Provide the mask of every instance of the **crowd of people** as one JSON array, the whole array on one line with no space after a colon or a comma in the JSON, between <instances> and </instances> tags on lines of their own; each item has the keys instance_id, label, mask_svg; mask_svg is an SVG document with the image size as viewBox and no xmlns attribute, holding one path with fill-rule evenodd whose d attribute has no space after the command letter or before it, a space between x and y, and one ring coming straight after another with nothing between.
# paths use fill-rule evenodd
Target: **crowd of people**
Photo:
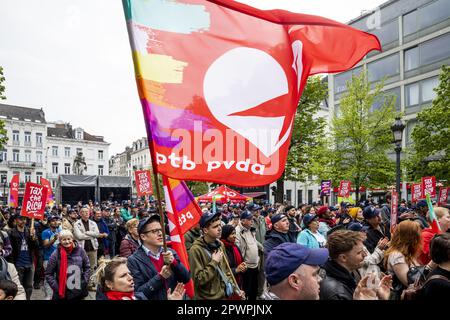
<instances>
[{"instance_id":1,"label":"crowd of people","mask_svg":"<svg viewBox=\"0 0 450 320\"><path fill-rule=\"evenodd\" d=\"M97 300L174 300L189 299L185 287L192 280L194 291L194 299L207 300L225 299L230 300L374 300L439 299L450 294L450 216L448 207L433 207L440 228L433 226L426 201L420 200L413 206L403 201L400 205L397 225L391 229L390 193L383 205L374 203L370 198L359 206L344 202L334 206L316 204L295 206L284 204L229 203L213 205L209 203L200 204L202 212L200 221L183 236L190 265L185 265L171 245L167 217L160 218L155 202L144 201L115 203L109 202L48 207L43 220L32 221L20 215L20 208L1 208L0 225L0 300L30 300L34 290L41 290L46 300L63 300L86 299L91 291Z\"/></svg>"}]
</instances>

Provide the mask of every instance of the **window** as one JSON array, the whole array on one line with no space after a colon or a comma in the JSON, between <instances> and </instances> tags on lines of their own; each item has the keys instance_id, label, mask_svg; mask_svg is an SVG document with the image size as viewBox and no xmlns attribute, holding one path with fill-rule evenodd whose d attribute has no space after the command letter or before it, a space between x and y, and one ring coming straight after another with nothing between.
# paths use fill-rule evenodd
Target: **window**
<instances>
[{"instance_id":1,"label":"window","mask_svg":"<svg viewBox=\"0 0 450 320\"><path fill-rule=\"evenodd\" d=\"M7 183L7 171L1 171L0 174L0 182L3 183Z\"/></svg>"},{"instance_id":2,"label":"window","mask_svg":"<svg viewBox=\"0 0 450 320\"><path fill-rule=\"evenodd\" d=\"M20 150L13 150L13 161L18 162L20 161Z\"/></svg>"},{"instance_id":3,"label":"window","mask_svg":"<svg viewBox=\"0 0 450 320\"><path fill-rule=\"evenodd\" d=\"M383 25L382 25L380 29L369 30L368 32L369 32L377 36L383 46L391 43L398 40L398 33L399 35L398 26L398 21L399 20L395 19L393 20Z\"/></svg>"},{"instance_id":4,"label":"window","mask_svg":"<svg viewBox=\"0 0 450 320\"><path fill-rule=\"evenodd\" d=\"M29 150L25 150L25 162L31 162L31 151Z\"/></svg>"},{"instance_id":5,"label":"window","mask_svg":"<svg viewBox=\"0 0 450 320\"><path fill-rule=\"evenodd\" d=\"M438 0L420 9L419 8L419 13L420 17L419 18L420 30L436 24L449 18L450 16L450 8L448 0Z\"/></svg>"},{"instance_id":6,"label":"window","mask_svg":"<svg viewBox=\"0 0 450 320\"><path fill-rule=\"evenodd\" d=\"M5 150L0 150L0 160L5 161L7 161L7 149L3 149Z\"/></svg>"},{"instance_id":7,"label":"window","mask_svg":"<svg viewBox=\"0 0 450 320\"><path fill-rule=\"evenodd\" d=\"M433 90L439 85L439 81L437 77L432 78L421 81L421 102L427 102L432 101L436 96L436 92Z\"/></svg>"},{"instance_id":8,"label":"window","mask_svg":"<svg viewBox=\"0 0 450 320\"><path fill-rule=\"evenodd\" d=\"M36 146L38 147L42 146L42 133L36 133Z\"/></svg>"},{"instance_id":9,"label":"window","mask_svg":"<svg viewBox=\"0 0 450 320\"><path fill-rule=\"evenodd\" d=\"M342 73L339 74L334 77L334 91L336 94L344 92L347 90L346 83L347 81L351 80L353 74L354 75L358 75L362 72L362 67L358 67L353 69L346 72Z\"/></svg>"},{"instance_id":10,"label":"window","mask_svg":"<svg viewBox=\"0 0 450 320\"><path fill-rule=\"evenodd\" d=\"M427 79L405 86L406 107L414 106L419 104L431 102L437 95L433 89L437 87L439 83L438 77L435 77Z\"/></svg>"},{"instance_id":11,"label":"window","mask_svg":"<svg viewBox=\"0 0 450 320\"><path fill-rule=\"evenodd\" d=\"M103 160L103 150L98 150L98 158L99 160Z\"/></svg>"},{"instance_id":12,"label":"window","mask_svg":"<svg viewBox=\"0 0 450 320\"><path fill-rule=\"evenodd\" d=\"M405 89L406 101L406 106L410 106L419 104L419 83L415 83L404 87L406 88Z\"/></svg>"},{"instance_id":13,"label":"window","mask_svg":"<svg viewBox=\"0 0 450 320\"><path fill-rule=\"evenodd\" d=\"M288 189L286 191L286 201L291 201L292 197L292 190Z\"/></svg>"},{"instance_id":14,"label":"window","mask_svg":"<svg viewBox=\"0 0 450 320\"><path fill-rule=\"evenodd\" d=\"M99 165L98 168L98 175L103 175L103 165Z\"/></svg>"},{"instance_id":15,"label":"window","mask_svg":"<svg viewBox=\"0 0 450 320\"><path fill-rule=\"evenodd\" d=\"M58 174L58 163L52 163L52 173L54 174Z\"/></svg>"},{"instance_id":16,"label":"window","mask_svg":"<svg viewBox=\"0 0 450 320\"><path fill-rule=\"evenodd\" d=\"M312 190L308 190L308 204L312 204L313 200L313 192Z\"/></svg>"},{"instance_id":17,"label":"window","mask_svg":"<svg viewBox=\"0 0 450 320\"><path fill-rule=\"evenodd\" d=\"M53 189L57 188L56 187L56 180L51 180L51 184Z\"/></svg>"},{"instance_id":18,"label":"window","mask_svg":"<svg viewBox=\"0 0 450 320\"><path fill-rule=\"evenodd\" d=\"M303 203L303 190L297 190L297 204L299 204Z\"/></svg>"},{"instance_id":19,"label":"window","mask_svg":"<svg viewBox=\"0 0 450 320\"><path fill-rule=\"evenodd\" d=\"M17 130L13 130L13 145L19 145L19 140L20 142L19 135L19 131Z\"/></svg>"},{"instance_id":20,"label":"window","mask_svg":"<svg viewBox=\"0 0 450 320\"><path fill-rule=\"evenodd\" d=\"M31 172L25 172L25 183L30 182L31 182Z\"/></svg>"},{"instance_id":21,"label":"window","mask_svg":"<svg viewBox=\"0 0 450 320\"><path fill-rule=\"evenodd\" d=\"M418 12L419 11L415 10L403 16L403 35L406 36L414 33L418 31Z\"/></svg>"},{"instance_id":22,"label":"window","mask_svg":"<svg viewBox=\"0 0 450 320\"><path fill-rule=\"evenodd\" d=\"M65 163L64 166L64 170L65 174L70 174L70 167L71 167L70 163Z\"/></svg>"},{"instance_id":23,"label":"window","mask_svg":"<svg viewBox=\"0 0 450 320\"><path fill-rule=\"evenodd\" d=\"M394 54L374 62L368 64L368 72L369 82L379 81L384 77L391 77L395 75L399 74L400 70L399 59L399 54Z\"/></svg>"},{"instance_id":24,"label":"window","mask_svg":"<svg viewBox=\"0 0 450 320\"><path fill-rule=\"evenodd\" d=\"M41 180L40 182L42 175L43 177L43 173L41 172L36 172L36 183L40 184Z\"/></svg>"},{"instance_id":25,"label":"window","mask_svg":"<svg viewBox=\"0 0 450 320\"><path fill-rule=\"evenodd\" d=\"M394 106L395 110L400 111L401 107L401 103L400 99L401 91L400 87L390 89L383 92L383 95L379 97L380 98L374 100L371 111L377 110L381 108L381 107L385 102L387 103L391 101L391 99L395 99L394 104Z\"/></svg>"},{"instance_id":26,"label":"window","mask_svg":"<svg viewBox=\"0 0 450 320\"><path fill-rule=\"evenodd\" d=\"M419 65L419 49L418 47L414 47L407 50L406 49L404 53L405 67L405 71L408 71L417 68Z\"/></svg>"},{"instance_id":27,"label":"window","mask_svg":"<svg viewBox=\"0 0 450 320\"><path fill-rule=\"evenodd\" d=\"M38 164L42 164L43 163L42 160L42 153L41 151L37 151L36 154L36 161Z\"/></svg>"},{"instance_id":28,"label":"window","mask_svg":"<svg viewBox=\"0 0 450 320\"><path fill-rule=\"evenodd\" d=\"M76 137L78 140L82 140L83 139L82 135L82 131L76 131Z\"/></svg>"},{"instance_id":29,"label":"window","mask_svg":"<svg viewBox=\"0 0 450 320\"><path fill-rule=\"evenodd\" d=\"M58 156L58 146L52 146L52 156Z\"/></svg>"},{"instance_id":30,"label":"window","mask_svg":"<svg viewBox=\"0 0 450 320\"><path fill-rule=\"evenodd\" d=\"M70 157L70 147L66 147L64 148L65 156L66 157Z\"/></svg>"},{"instance_id":31,"label":"window","mask_svg":"<svg viewBox=\"0 0 450 320\"><path fill-rule=\"evenodd\" d=\"M422 66L437 62L450 57L450 33L445 35L441 36L426 42L422 43L420 46L420 65Z\"/></svg>"},{"instance_id":32,"label":"window","mask_svg":"<svg viewBox=\"0 0 450 320\"><path fill-rule=\"evenodd\" d=\"M411 119L413 120L409 120L406 125L406 145L410 145L412 142L412 134L413 130L417 123L417 120L415 119Z\"/></svg>"},{"instance_id":33,"label":"window","mask_svg":"<svg viewBox=\"0 0 450 320\"><path fill-rule=\"evenodd\" d=\"M25 137L24 142L25 146L31 146L31 132L24 132L24 136L25 134L24 139Z\"/></svg>"}]
</instances>

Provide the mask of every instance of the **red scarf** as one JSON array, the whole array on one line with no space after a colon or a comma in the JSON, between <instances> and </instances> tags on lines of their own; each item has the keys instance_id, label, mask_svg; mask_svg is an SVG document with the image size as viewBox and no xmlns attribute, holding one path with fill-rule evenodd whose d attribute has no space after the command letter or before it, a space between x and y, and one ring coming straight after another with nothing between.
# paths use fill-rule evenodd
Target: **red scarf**
<instances>
[{"instance_id":1,"label":"red scarf","mask_svg":"<svg viewBox=\"0 0 450 320\"><path fill-rule=\"evenodd\" d=\"M132 292L126 292L112 291L108 291L105 293L109 301L110 300L136 300L133 290Z\"/></svg>"},{"instance_id":2,"label":"red scarf","mask_svg":"<svg viewBox=\"0 0 450 320\"><path fill-rule=\"evenodd\" d=\"M58 293L60 298L65 298L66 286L67 277L68 261L68 255L69 253L70 255L73 250L73 242L70 247L66 248L61 245L60 248L60 260L59 281L59 288Z\"/></svg>"},{"instance_id":3,"label":"red scarf","mask_svg":"<svg viewBox=\"0 0 450 320\"><path fill-rule=\"evenodd\" d=\"M224 239L220 240L223 242L226 248L233 248L233 254L235 259L236 265L237 266L242 263L243 260L238 248L237 247L235 244L228 241Z\"/></svg>"},{"instance_id":4,"label":"red scarf","mask_svg":"<svg viewBox=\"0 0 450 320\"><path fill-rule=\"evenodd\" d=\"M333 226L334 228L335 223L335 219L329 219L319 218L319 222L325 222L328 226L332 228Z\"/></svg>"}]
</instances>

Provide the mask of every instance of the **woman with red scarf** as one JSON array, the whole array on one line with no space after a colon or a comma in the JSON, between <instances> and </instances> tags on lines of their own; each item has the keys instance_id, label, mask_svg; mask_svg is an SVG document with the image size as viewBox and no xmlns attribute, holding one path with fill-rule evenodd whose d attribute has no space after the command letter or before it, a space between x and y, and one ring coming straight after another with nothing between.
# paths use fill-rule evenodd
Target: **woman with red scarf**
<instances>
[{"instance_id":1,"label":"woman with red scarf","mask_svg":"<svg viewBox=\"0 0 450 320\"><path fill-rule=\"evenodd\" d=\"M122 257L116 257L109 261L102 260L96 272L97 279L99 283L96 300L147 300L146 296L140 292L134 293L134 282L130 271L127 266L127 259ZM184 283L178 283L172 293L169 287L167 294L168 300L182 300L185 293Z\"/></svg>"},{"instance_id":2,"label":"woman with red scarf","mask_svg":"<svg viewBox=\"0 0 450 320\"><path fill-rule=\"evenodd\" d=\"M62 230L59 234L59 244L57 249L51 254L45 273L45 277L53 291L53 300L80 300L84 298L88 295L88 291L87 286L90 274L90 268L89 259L85 251L73 238L73 234L68 230Z\"/></svg>"},{"instance_id":3,"label":"woman with red scarf","mask_svg":"<svg viewBox=\"0 0 450 320\"><path fill-rule=\"evenodd\" d=\"M224 225L222 228L221 240L225 246L226 250L227 259L234 276L239 287L242 291L243 278L242 275L247 269L246 263L243 260L242 254L237 246L235 245L236 235L235 227L231 225ZM240 300L242 299L236 296L236 300Z\"/></svg>"}]
</instances>

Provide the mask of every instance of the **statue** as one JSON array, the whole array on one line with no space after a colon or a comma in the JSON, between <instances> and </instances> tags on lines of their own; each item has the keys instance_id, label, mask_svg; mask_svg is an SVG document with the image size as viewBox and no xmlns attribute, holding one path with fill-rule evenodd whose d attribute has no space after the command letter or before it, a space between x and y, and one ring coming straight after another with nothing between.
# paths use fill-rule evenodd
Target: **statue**
<instances>
[{"instance_id":1,"label":"statue","mask_svg":"<svg viewBox=\"0 0 450 320\"><path fill-rule=\"evenodd\" d=\"M83 156L82 152L79 152L76 156L74 160L73 167L73 171L75 175L83 175L83 172L88 169L87 168L87 167L84 156Z\"/></svg>"}]
</instances>

